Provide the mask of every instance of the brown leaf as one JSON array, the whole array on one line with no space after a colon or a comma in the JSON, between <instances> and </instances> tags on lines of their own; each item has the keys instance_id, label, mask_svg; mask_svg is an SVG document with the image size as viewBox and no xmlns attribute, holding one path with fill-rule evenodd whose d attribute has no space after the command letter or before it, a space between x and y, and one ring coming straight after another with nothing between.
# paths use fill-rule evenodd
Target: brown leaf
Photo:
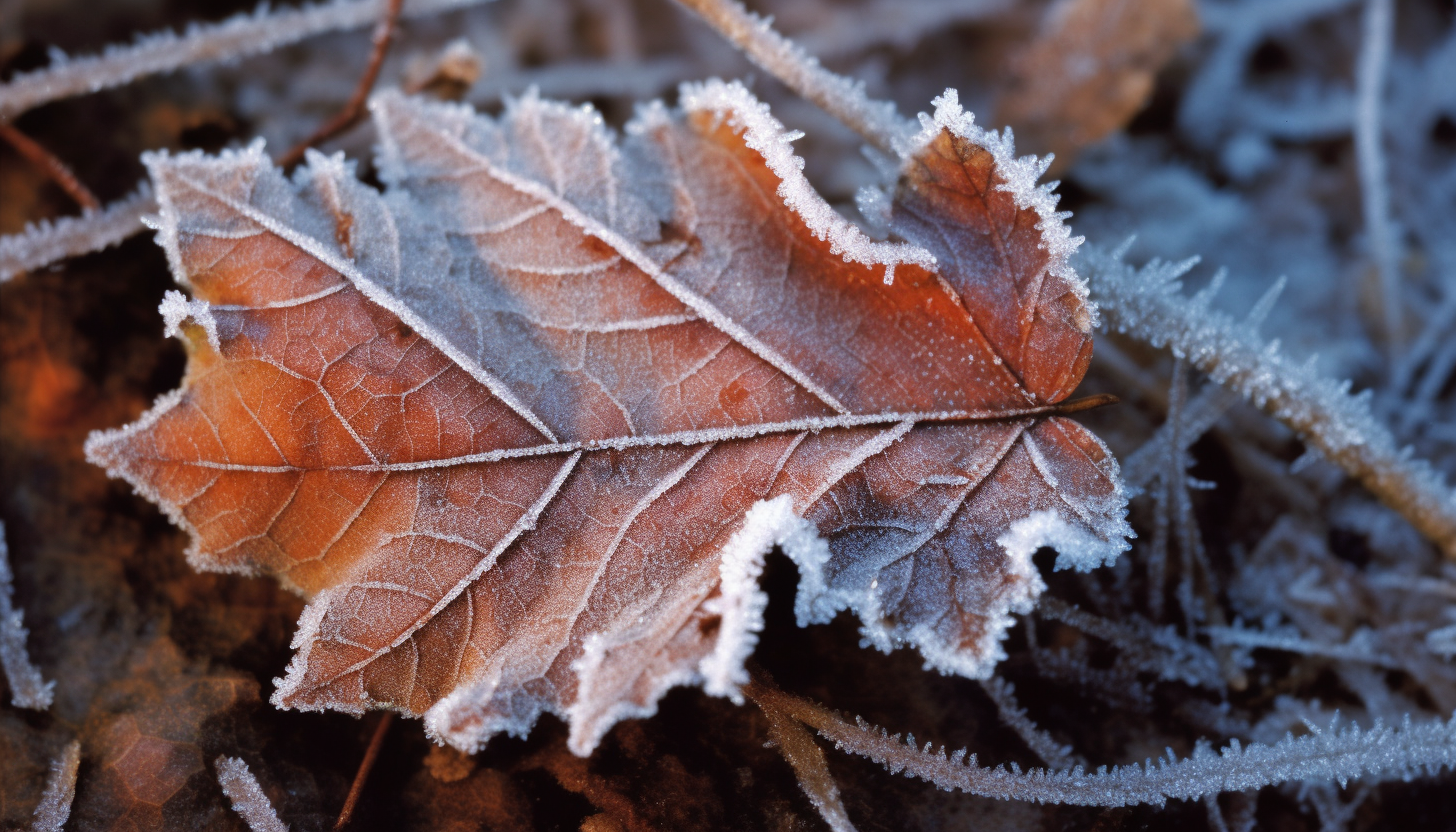
<instances>
[{"instance_id":1,"label":"brown leaf","mask_svg":"<svg viewBox=\"0 0 1456 832\"><path fill-rule=\"evenodd\" d=\"M1155 76L1181 47L1197 36L1201 27L1192 0L1062 0L1049 9L1036 38L1014 59L1012 75L997 105L996 122L1012 125L1025 144L1040 153L1054 153L1058 159L1054 170L1066 169L1080 149L1123 127L1147 102L1153 91Z\"/></svg>"},{"instance_id":2,"label":"brown leaf","mask_svg":"<svg viewBox=\"0 0 1456 832\"><path fill-rule=\"evenodd\" d=\"M981 676L993 668L1010 611L1027 610L1042 586L1030 556L1043 543L1060 549L1059 565L1096 566L1125 548L1124 499L1105 447L1054 407L1074 390L1090 360L1092 311L1066 260L1073 246L1034 159L1014 160L1009 140L976 129L948 91L907 159L891 222L906 243L874 243L834 213L802 178L781 126L738 84L686 88L681 112L645 108L619 145L593 112L525 97L496 119L387 94L374 101L386 195L360 185L342 159L317 156L289 183L255 146L239 154L148 157L162 210L160 237L177 277L197 299L171 293L161 311L191 350L186 382L131 427L92 435L89 457L130 481L193 535L189 558L200 569L271 573L309 598L274 704L301 709L390 707L425 717L430 734L470 751L500 731L523 735L544 710L568 720L573 751L584 755L619 718L652 713L668 687L691 682L736 698L767 600L755 583L765 552L778 544L801 568L800 624L855 610L868 640L883 649L910 642L939 670Z\"/></svg>"}]
</instances>

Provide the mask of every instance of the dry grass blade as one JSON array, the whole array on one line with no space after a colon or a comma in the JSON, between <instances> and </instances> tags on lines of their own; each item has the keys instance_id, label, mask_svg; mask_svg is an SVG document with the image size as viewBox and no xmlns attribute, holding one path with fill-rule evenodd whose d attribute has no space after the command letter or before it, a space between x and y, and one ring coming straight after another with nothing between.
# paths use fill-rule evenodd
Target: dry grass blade
<instances>
[{"instance_id":1,"label":"dry grass blade","mask_svg":"<svg viewBox=\"0 0 1456 832\"><path fill-rule=\"evenodd\" d=\"M793 768L800 786L833 832L856 832L841 799L839 788L828 768L827 760L822 750L808 731L778 704L779 700L774 694L781 694L765 674L757 674L743 692L757 704L769 721L770 739Z\"/></svg>"},{"instance_id":2,"label":"dry grass blade","mask_svg":"<svg viewBox=\"0 0 1456 832\"><path fill-rule=\"evenodd\" d=\"M395 715L394 711L386 711L381 716L375 728L350 788L345 802L333 827L334 832L340 832L348 827L370 773L378 757L385 737Z\"/></svg>"}]
</instances>

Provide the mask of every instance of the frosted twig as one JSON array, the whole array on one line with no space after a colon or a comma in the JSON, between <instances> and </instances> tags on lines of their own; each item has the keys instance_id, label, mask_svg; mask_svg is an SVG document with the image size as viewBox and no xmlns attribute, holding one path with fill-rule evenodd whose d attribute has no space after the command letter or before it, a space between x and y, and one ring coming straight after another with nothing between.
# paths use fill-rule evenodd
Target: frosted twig
<instances>
[{"instance_id":1,"label":"frosted twig","mask_svg":"<svg viewBox=\"0 0 1456 832\"><path fill-rule=\"evenodd\" d=\"M918 125L899 116L893 103L872 100L864 93L863 82L854 81L827 70L797 45L775 31L769 22L748 11L736 0L677 0L680 4L696 12L755 63L773 75L799 95L819 106L881 150L894 153L918 132Z\"/></svg>"},{"instance_id":2,"label":"frosted twig","mask_svg":"<svg viewBox=\"0 0 1456 832\"><path fill-rule=\"evenodd\" d=\"M244 760L234 757L219 757L215 762L218 782L234 809L244 820L252 832L287 832L288 827L280 821L271 802L260 786Z\"/></svg>"},{"instance_id":3,"label":"frosted twig","mask_svg":"<svg viewBox=\"0 0 1456 832\"><path fill-rule=\"evenodd\" d=\"M180 36L169 31L144 35L131 45L110 47L99 55L56 59L46 68L18 75L0 87L0 118L10 118L33 107L50 101L119 86L148 75L172 71L184 66L222 61L261 53L330 31L357 28L378 20L383 0L331 0L320 5L274 11L263 5L253 13L238 15L216 24L193 24ZM421 16L475 5L485 0L410 0L404 10L405 16Z\"/></svg>"},{"instance_id":4,"label":"frosted twig","mask_svg":"<svg viewBox=\"0 0 1456 832\"><path fill-rule=\"evenodd\" d=\"M41 268L59 260L100 250L118 243L143 229L142 216L158 209L147 182L142 182L132 195L112 203L98 212L88 212L76 217L66 217L29 226L22 233L0 237L0 284L19 274Z\"/></svg>"},{"instance_id":5,"label":"frosted twig","mask_svg":"<svg viewBox=\"0 0 1456 832\"><path fill-rule=\"evenodd\" d=\"M1047 732L1035 724L1016 700L1013 686L998 676L980 681L980 685L996 706L1001 721L1015 732L1030 749L1048 765L1055 769L1069 768L1080 761L1079 755L1074 754L1071 746L1059 743Z\"/></svg>"},{"instance_id":6,"label":"frosted twig","mask_svg":"<svg viewBox=\"0 0 1456 832\"><path fill-rule=\"evenodd\" d=\"M7 121L0 119L0 136L33 165L41 169L52 181L63 189L83 210L94 211L100 209L100 203L92 192L79 180L68 166L43 146L17 129Z\"/></svg>"},{"instance_id":7,"label":"frosted twig","mask_svg":"<svg viewBox=\"0 0 1456 832\"><path fill-rule=\"evenodd\" d=\"M0 522L0 661L11 690L11 701L14 706L42 710L49 709L54 697L54 682L46 682L30 660L25 645L27 631L23 624L23 613L13 607L13 577L9 564L4 524Z\"/></svg>"},{"instance_id":8,"label":"frosted twig","mask_svg":"<svg viewBox=\"0 0 1456 832\"><path fill-rule=\"evenodd\" d=\"M50 773L40 801L35 811L31 828L32 832L61 832L70 814L75 793L76 778L80 760L80 742L73 740L66 747L58 758L52 762Z\"/></svg>"},{"instance_id":9,"label":"frosted twig","mask_svg":"<svg viewBox=\"0 0 1456 832\"><path fill-rule=\"evenodd\" d=\"M1351 396L1348 383L1337 383L1319 374L1312 365L1298 365L1278 351L1278 342L1264 342L1250 327L1237 324L1229 316L1207 308L1207 302L1182 296L1180 278L1196 261L1173 264L1156 261L1139 270L1127 265L1118 254L1084 246L1079 264L1108 327L1161 347L1165 346L1207 375L1241 394L1257 407L1290 427L1433 541L1451 558L1456 558L1456 494L1426 462L1412 458L1409 449L1399 449L1391 433L1371 412L1368 396Z\"/></svg>"},{"instance_id":10,"label":"frosted twig","mask_svg":"<svg viewBox=\"0 0 1456 832\"><path fill-rule=\"evenodd\" d=\"M1365 227L1380 281L1386 338L1392 354L1401 337L1402 317L1399 271L1389 213L1390 209L1382 131L1382 102L1392 37L1393 0L1366 0L1363 27L1362 43L1357 64L1354 142L1356 149Z\"/></svg>"},{"instance_id":11,"label":"frosted twig","mask_svg":"<svg viewBox=\"0 0 1456 832\"><path fill-rule=\"evenodd\" d=\"M1114 621L1092 614L1052 596L1044 595L1039 602L1037 613L1043 617L1063 623L1109 642L1118 648L1128 662L1142 671L1156 674L1163 680L1178 681L1215 690L1222 689L1225 684L1217 658L1200 644L1178 636L1171 627L1155 628L1136 618Z\"/></svg>"},{"instance_id":12,"label":"frosted twig","mask_svg":"<svg viewBox=\"0 0 1456 832\"><path fill-rule=\"evenodd\" d=\"M833 832L856 832L842 801L838 787L828 768L826 757L812 735L790 714L781 708L772 693L780 693L761 677L757 677L744 689L769 720L769 737L790 764L803 791Z\"/></svg>"},{"instance_id":13,"label":"frosted twig","mask_svg":"<svg viewBox=\"0 0 1456 832\"><path fill-rule=\"evenodd\" d=\"M1369 664L1388 669L1404 669L1401 664L1375 650L1368 642L1370 631L1359 631L1346 644L1325 644L1288 633L1249 629L1238 626L1214 626L1203 629L1213 643L1253 649L1261 648L1285 651L1307 656L1329 658L1334 660Z\"/></svg>"},{"instance_id":14,"label":"frosted twig","mask_svg":"<svg viewBox=\"0 0 1456 832\"><path fill-rule=\"evenodd\" d=\"M1162 805L1169 799L1196 799L1208 794L1249 789L1291 781L1334 781L1343 784L1354 777L1405 778L1456 765L1456 718L1415 725L1407 718L1399 729L1377 723L1366 731L1357 725L1343 730L1311 728L1311 734L1297 738L1289 735L1273 745L1255 744L1244 746L1236 739L1218 753L1206 742L1199 742L1190 758L1175 759L1171 753L1159 760L1086 772L1081 766L1065 771L978 766L977 757L960 750L949 756L927 744L920 748L912 736L889 735L884 729L859 720L852 725L837 714L813 703L777 692L771 694L779 706L845 751L872 759L892 772L919 778L946 790L958 790L986 797L1062 804L1113 807L1140 804Z\"/></svg>"}]
</instances>

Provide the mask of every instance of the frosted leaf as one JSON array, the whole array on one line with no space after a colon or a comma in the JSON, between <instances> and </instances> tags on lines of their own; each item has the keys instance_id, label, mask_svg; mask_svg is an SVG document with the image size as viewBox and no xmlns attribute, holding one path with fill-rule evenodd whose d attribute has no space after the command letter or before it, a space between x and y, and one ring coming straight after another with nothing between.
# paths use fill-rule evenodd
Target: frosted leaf
<instances>
[{"instance_id":1,"label":"frosted leaf","mask_svg":"<svg viewBox=\"0 0 1456 832\"><path fill-rule=\"evenodd\" d=\"M522 96L495 118L386 92L373 101L384 195L359 183L344 158L315 153L288 179L254 146L236 152L147 156L160 207L158 238L192 300L170 295L163 310L191 352L186 383L133 425L91 436L88 457L134 484L192 535L189 559L201 569L272 574L309 599L274 704L357 713L381 706L424 717L430 735L470 752L499 732L524 735L544 711L568 721L571 750L586 755L618 719L652 714L666 689L688 683L736 698L762 620L761 557L777 545L800 567L800 623L852 609L877 647L915 646L940 671L984 676L995 665L1011 611L1027 609L1042 588L1027 547L1061 545L1067 563L1086 569L1126 547L1125 498L1106 447L1057 408L1079 383L1090 355L1091 311L1065 257L1073 245L1031 160L1011 160L1009 142L978 133L944 105L946 126L922 135L890 210L903 242L877 244L832 211L803 178L782 127L740 85L715 82L685 88L681 109L647 105L619 138L593 110ZM936 212L953 214L948 238Z\"/></svg>"}]
</instances>

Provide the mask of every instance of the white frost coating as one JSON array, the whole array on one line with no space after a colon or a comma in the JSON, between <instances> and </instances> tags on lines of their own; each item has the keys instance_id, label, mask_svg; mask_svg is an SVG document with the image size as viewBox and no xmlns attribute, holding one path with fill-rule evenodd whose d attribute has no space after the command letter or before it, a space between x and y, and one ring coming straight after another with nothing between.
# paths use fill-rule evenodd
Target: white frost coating
<instances>
[{"instance_id":1,"label":"white frost coating","mask_svg":"<svg viewBox=\"0 0 1456 832\"><path fill-rule=\"evenodd\" d=\"M648 718L656 714L660 699L672 687L693 685L701 679L692 668L680 668L653 676L651 688L640 705L628 698L619 698L604 710L588 715L586 706L594 703L593 688L605 664L612 645L600 634L594 634L585 640L582 655L571 665L580 680L578 698L566 715L570 728L567 746L575 754L584 758L591 754L608 731L620 721L637 718Z\"/></svg>"},{"instance_id":2,"label":"white frost coating","mask_svg":"<svg viewBox=\"0 0 1456 832\"><path fill-rule=\"evenodd\" d=\"M1125 537L1115 536L1110 542L1068 523L1056 512L1047 510L1035 512L1013 523L998 540L1012 560L1030 559L1036 550L1046 545L1057 550L1056 570L1073 568L1084 572L1114 562L1119 554L1131 547Z\"/></svg>"},{"instance_id":3,"label":"white frost coating","mask_svg":"<svg viewBox=\"0 0 1456 832\"><path fill-rule=\"evenodd\" d=\"M288 826L280 821L270 800L262 790L246 763L240 757L218 757L215 763L219 785L231 802L233 808L244 820L252 832L287 832Z\"/></svg>"},{"instance_id":4,"label":"white frost coating","mask_svg":"<svg viewBox=\"0 0 1456 832\"><path fill-rule=\"evenodd\" d=\"M214 349L221 350L216 321L211 312L211 305L204 299L188 299L186 295L176 290L167 290L158 311L162 314L165 326L164 337L182 337L182 326L186 321L191 320L203 328L209 343Z\"/></svg>"},{"instance_id":5,"label":"white frost coating","mask_svg":"<svg viewBox=\"0 0 1456 832\"><path fill-rule=\"evenodd\" d=\"M802 173L804 161L793 154L791 142L803 136L802 132L785 130L783 124L773 117L767 105L759 101L740 83L713 79L699 84L684 84L680 92L681 107L688 112L712 112L743 132L743 142L763 157L766 165L780 180L777 192L787 206L800 216L817 239L828 241L832 252L841 256L845 261L870 266L885 265L885 283L892 283L894 270L900 264L913 264L932 272L937 270L935 257L922 247L905 243L881 242L870 239L859 227L845 219L827 203Z\"/></svg>"},{"instance_id":6,"label":"white frost coating","mask_svg":"<svg viewBox=\"0 0 1456 832\"><path fill-rule=\"evenodd\" d=\"M11 118L28 109L50 101L122 85L147 75L172 71L184 66L222 61L269 51L324 32L365 26L378 20L384 0L334 0L330 2L298 9L273 10L263 3L253 14L240 14L216 24L191 24L181 36L169 31L142 35L130 46L109 46L102 54L77 58L54 57L49 67L18 75L0 87L0 117ZM409 0L401 13L408 18L476 5L484 0Z\"/></svg>"},{"instance_id":7,"label":"white frost coating","mask_svg":"<svg viewBox=\"0 0 1456 832\"><path fill-rule=\"evenodd\" d=\"M1241 325L1225 314L1208 308L1205 300L1184 298L1179 279L1197 260L1174 263L1155 261L1138 270L1123 262L1119 254L1090 249L1079 256L1096 301L1106 314L1108 327L1169 350L1288 426L1378 496L1452 557L1456 559L1456 493L1427 462L1413 458L1409 448L1399 448L1388 428L1373 415L1367 397L1350 395L1350 385L1321 376L1311 365L1296 363L1277 350L1277 343L1265 342L1249 324Z\"/></svg>"},{"instance_id":8,"label":"white frost coating","mask_svg":"<svg viewBox=\"0 0 1456 832\"><path fill-rule=\"evenodd\" d=\"M117 244L143 229L143 215L157 209L148 183L142 182L132 195L107 205L99 211L88 211L79 216L70 216L28 225L22 233L0 237L0 284L20 274L38 269L67 258L102 250Z\"/></svg>"},{"instance_id":9,"label":"white frost coating","mask_svg":"<svg viewBox=\"0 0 1456 832\"><path fill-rule=\"evenodd\" d=\"M48 709L53 701L55 683L45 681L36 667L31 663L25 644L28 633L23 624L23 613L13 607L13 577L9 563L4 524L0 522L0 661L11 690L11 701L14 706L42 710Z\"/></svg>"},{"instance_id":10,"label":"white frost coating","mask_svg":"<svg viewBox=\"0 0 1456 832\"><path fill-rule=\"evenodd\" d=\"M81 748L79 741L72 740L51 765L50 774L40 801L33 815L31 832L61 832L69 818L74 799L77 773L79 765Z\"/></svg>"},{"instance_id":11,"label":"white frost coating","mask_svg":"<svg viewBox=\"0 0 1456 832\"><path fill-rule=\"evenodd\" d=\"M758 584L766 554L777 544L796 562L810 565L808 569L821 575L830 553L827 544L812 525L794 513L792 499L786 494L757 502L746 512L742 526L728 541L721 555L721 597L714 600L715 610L722 618L715 650L700 662L706 693L731 698L737 704L743 703L740 687L750 680L744 663L755 647L764 625L763 614L769 600Z\"/></svg>"},{"instance_id":12,"label":"white frost coating","mask_svg":"<svg viewBox=\"0 0 1456 832\"><path fill-rule=\"evenodd\" d=\"M1052 162L1052 155L1039 158L1033 155L1018 157L1014 156L1014 135L1009 127L1002 133L984 130L974 123L974 114L964 111L959 103L957 90L948 88L932 102L935 106L934 116L920 113L921 132L895 146L902 159L908 162L944 130L967 140L991 153L995 161L995 170L1005 181L997 188L1012 195L1018 208L1034 210L1039 219L1036 228L1041 232L1042 246L1048 253L1047 273L1064 280L1085 303L1092 327L1098 325L1098 306L1090 300L1086 283L1071 266L1070 260L1084 240L1081 236L1073 237L1064 222L1072 214L1055 210L1060 197L1054 192L1058 181L1037 184Z\"/></svg>"}]
</instances>

